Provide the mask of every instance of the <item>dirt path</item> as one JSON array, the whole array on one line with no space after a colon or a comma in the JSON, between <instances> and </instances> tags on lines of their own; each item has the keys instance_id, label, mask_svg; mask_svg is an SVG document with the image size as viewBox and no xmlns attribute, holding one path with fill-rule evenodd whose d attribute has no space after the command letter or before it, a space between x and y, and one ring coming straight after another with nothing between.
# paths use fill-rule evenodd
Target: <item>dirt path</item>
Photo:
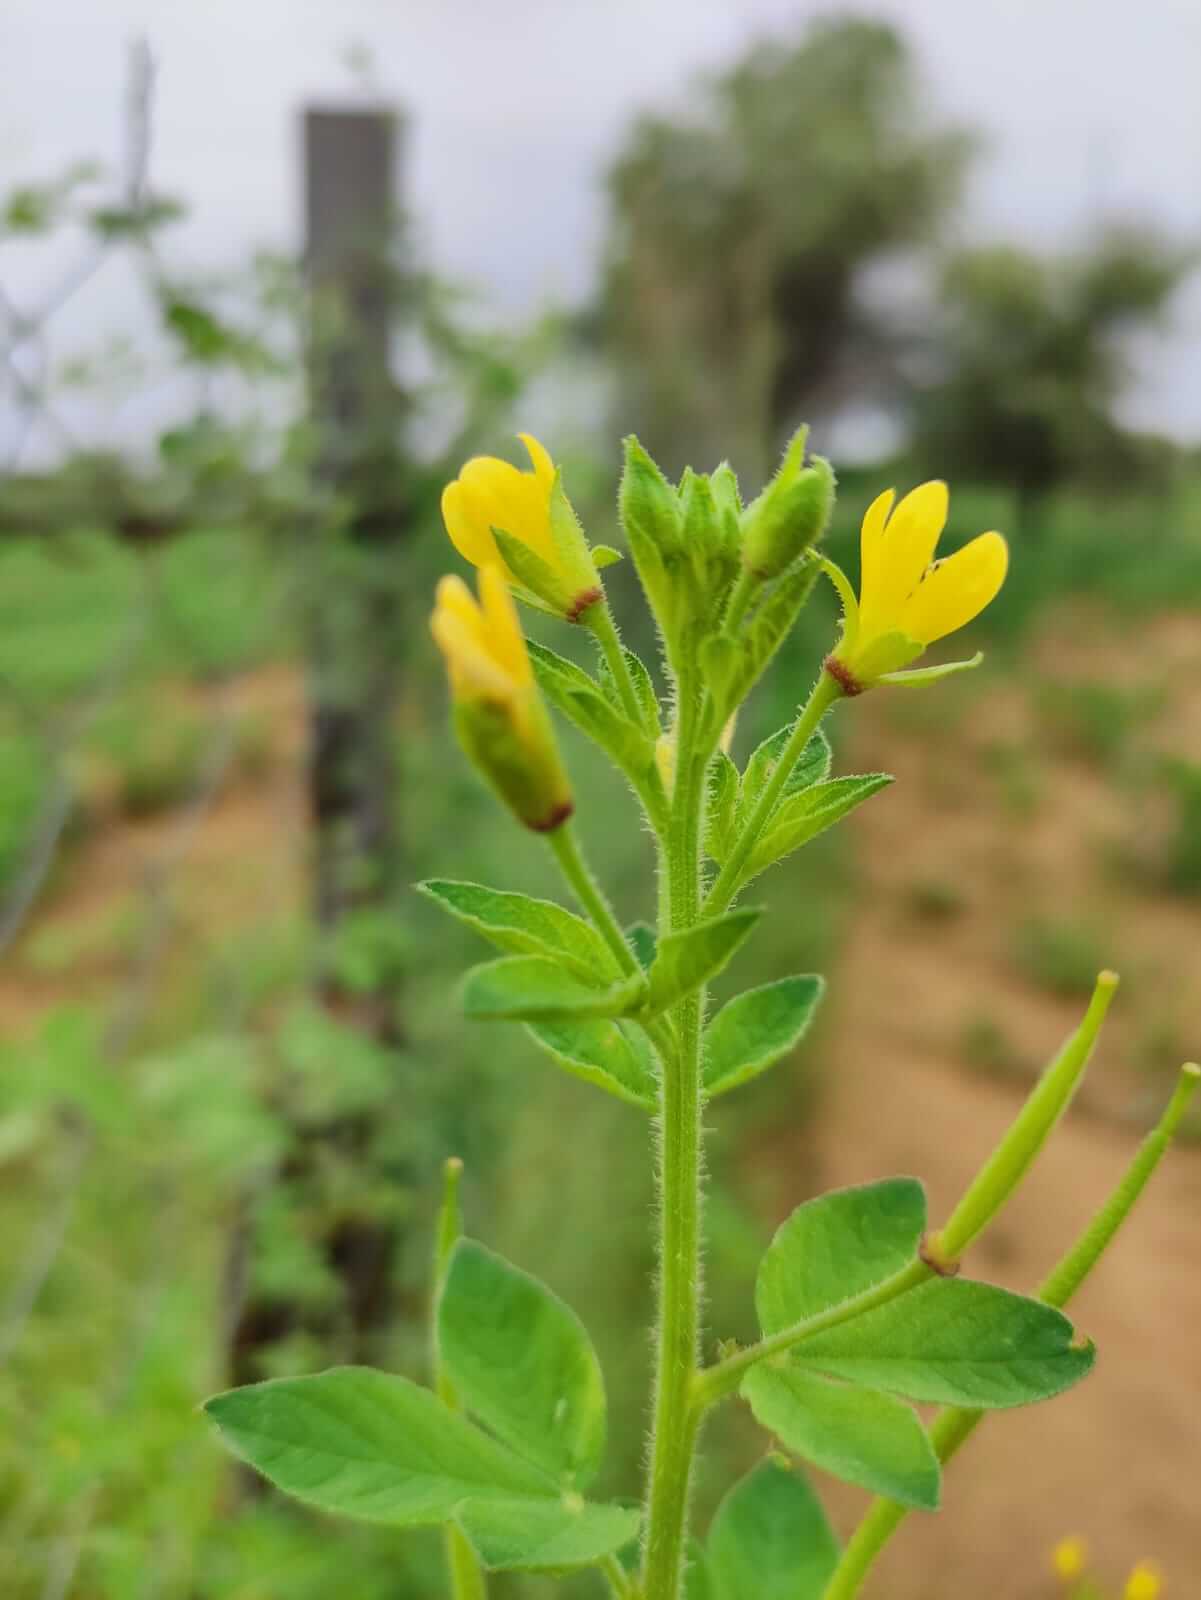
<instances>
[{"instance_id":1,"label":"dirt path","mask_svg":"<svg viewBox=\"0 0 1201 1600\"><path fill-rule=\"evenodd\" d=\"M808 1153L823 1187L910 1172L926 1181L934 1217L945 1214L1021 1100L1023 1073L1051 1052L1080 1015L1082 1001L1061 998L1015 968L1011 947L1014 920L1035 913L1089 915L1113 930L1115 965L1129 969L1085 1094L1006 1216L979 1246L968 1270L1027 1291L1077 1233L1117 1178L1166 1090L1167 1080L1129 1066L1139 1039L1166 1003L1192 1024L1190 1055L1201 1054L1201 907L1142 887L1098 881L1098 848L1119 839L1131 821L1115 785L1054 754L1040 756L1038 809L1019 823L999 817L987 749L1003 736L1030 750L1039 747L1030 704L998 689L930 742L887 722L895 707L866 706L851 770L883 766L902 780L856 818L863 876L861 902L833 984L833 1015L822 1057L824 1097ZM880 1600L1018 1599L1059 1593L1047 1574L1047 1552L1067 1532L1085 1536L1113 1593L1137 1557L1152 1556L1163 1566L1170 1600L1201 1595L1201 1150L1194 1144L1173 1150L1148 1192L1137 1217L1072 1307L1075 1320L1100 1346L1097 1372L1083 1387L1045 1406L988 1420L949 1474L943 1515L912 1517L883 1561L869 1593ZM1201 705L1200 643L1194 619L1189 629L1164 628L1192 671L1165 715L1165 735L1196 728ZM965 1069L963 1040L972 1019L990 1018L1012 1059L1006 1076ZM797 1170L795 1142L784 1138L764 1155L783 1174ZM932 884L946 887L938 914L913 909ZM849 1526L862 1498L835 1490L838 1509ZM781 1214L804 1193L778 1193Z\"/></svg>"}]
</instances>

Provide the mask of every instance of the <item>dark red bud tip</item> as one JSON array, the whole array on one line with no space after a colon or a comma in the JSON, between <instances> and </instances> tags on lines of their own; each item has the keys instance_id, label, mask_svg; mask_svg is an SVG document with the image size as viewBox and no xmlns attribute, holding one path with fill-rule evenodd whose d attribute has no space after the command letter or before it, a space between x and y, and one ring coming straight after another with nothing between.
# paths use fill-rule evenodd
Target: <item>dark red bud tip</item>
<instances>
[{"instance_id":1,"label":"dark red bud tip","mask_svg":"<svg viewBox=\"0 0 1201 1600\"><path fill-rule=\"evenodd\" d=\"M852 697L861 694L867 686L858 681L844 664L832 654L825 658L823 665L824 669L838 684L845 696Z\"/></svg>"},{"instance_id":2,"label":"dark red bud tip","mask_svg":"<svg viewBox=\"0 0 1201 1600\"><path fill-rule=\"evenodd\" d=\"M571 817L575 809L573 800L566 800L555 807L546 819L528 823L532 830L541 833L549 833L561 826Z\"/></svg>"},{"instance_id":3,"label":"dark red bud tip","mask_svg":"<svg viewBox=\"0 0 1201 1600\"><path fill-rule=\"evenodd\" d=\"M579 622L582 616L590 607L603 599L604 595L603 589L597 585L582 591L574 600L566 615L566 619L570 622Z\"/></svg>"}]
</instances>

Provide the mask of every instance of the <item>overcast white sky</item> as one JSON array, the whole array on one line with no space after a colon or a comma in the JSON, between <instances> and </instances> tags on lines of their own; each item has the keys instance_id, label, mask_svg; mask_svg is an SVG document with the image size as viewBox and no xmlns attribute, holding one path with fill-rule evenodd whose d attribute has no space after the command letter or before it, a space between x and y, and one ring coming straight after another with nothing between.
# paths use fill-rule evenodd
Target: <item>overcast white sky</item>
<instances>
[{"instance_id":1,"label":"overcast white sky","mask_svg":"<svg viewBox=\"0 0 1201 1600\"><path fill-rule=\"evenodd\" d=\"M160 62L154 166L157 185L189 200L191 218L169 234L166 254L182 268L234 266L253 245L291 245L297 233L296 110L306 101L356 97L344 52L355 41L370 48L382 92L412 112L406 178L429 254L440 269L479 283L498 306L524 311L546 294L577 297L590 283L602 218L598 175L635 110L679 100L696 70L719 66L757 35L795 31L824 7L801 0L95 0L1 0L0 16L0 184L48 173L77 156L116 154L126 42L144 29ZM899 22L911 37L935 107L982 127L991 142L971 192L970 229L1048 243L1069 238L1101 210L1145 217L1186 232L1201 231L1201 0L907 0L879 0L855 9ZM1137 416L1186 436L1201 437L1201 288L1180 305L1179 338L1148 370L1138 398ZM116 275L98 279L73 321L95 334L138 316ZM19 287L29 271L0 248L0 280Z\"/></svg>"}]
</instances>

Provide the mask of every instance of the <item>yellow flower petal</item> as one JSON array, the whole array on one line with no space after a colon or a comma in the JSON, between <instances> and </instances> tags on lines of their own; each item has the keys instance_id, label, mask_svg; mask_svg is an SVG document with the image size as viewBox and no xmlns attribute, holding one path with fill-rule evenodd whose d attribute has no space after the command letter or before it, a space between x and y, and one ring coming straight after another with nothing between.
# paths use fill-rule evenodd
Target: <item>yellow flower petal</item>
<instances>
[{"instance_id":1,"label":"yellow flower petal","mask_svg":"<svg viewBox=\"0 0 1201 1600\"><path fill-rule=\"evenodd\" d=\"M1001 533L991 531L980 535L950 557L930 568L916 590L901 608L897 625L903 633L923 644L928 644L962 627L982 611L997 594L1005 578L1008 562L1008 547Z\"/></svg>"},{"instance_id":2,"label":"yellow flower petal","mask_svg":"<svg viewBox=\"0 0 1201 1600\"><path fill-rule=\"evenodd\" d=\"M459 482L468 514L476 528L490 534L491 528L498 528L528 545L545 560L554 562L554 547L549 526L549 485L543 483L532 473L523 473L509 463L494 458L480 457L467 462L460 472Z\"/></svg>"},{"instance_id":3,"label":"yellow flower petal","mask_svg":"<svg viewBox=\"0 0 1201 1600\"><path fill-rule=\"evenodd\" d=\"M534 436L522 432L518 437L525 447L533 465L535 478L544 488L548 496L553 485L556 470L549 452L545 448Z\"/></svg>"},{"instance_id":4,"label":"yellow flower petal","mask_svg":"<svg viewBox=\"0 0 1201 1600\"><path fill-rule=\"evenodd\" d=\"M1132 1571L1127 1581L1124 1591L1124 1600L1158 1600L1162 1590L1162 1585L1157 1569L1148 1562L1140 1562Z\"/></svg>"},{"instance_id":5,"label":"yellow flower petal","mask_svg":"<svg viewBox=\"0 0 1201 1600\"><path fill-rule=\"evenodd\" d=\"M501 565L497 563L482 567L480 574L480 592L488 644L494 656L517 685L527 686L533 683L533 672L515 604Z\"/></svg>"},{"instance_id":6,"label":"yellow flower petal","mask_svg":"<svg viewBox=\"0 0 1201 1600\"><path fill-rule=\"evenodd\" d=\"M442 515L451 542L465 559L476 566L498 559L497 546L487 523L478 521L469 507L461 485L457 480L444 488L441 500Z\"/></svg>"},{"instance_id":7,"label":"yellow flower petal","mask_svg":"<svg viewBox=\"0 0 1201 1600\"><path fill-rule=\"evenodd\" d=\"M863 519L861 530L861 571L860 594L864 593L879 585L885 526L895 500L895 490L889 489L880 494L869 507Z\"/></svg>"},{"instance_id":8,"label":"yellow flower petal","mask_svg":"<svg viewBox=\"0 0 1201 1600\"><path fill-rule=\"evenodd\" d=\"M431 632L445 659L455 695L503 701L512 700L515 686L511 677L493 658L471 626L460 615L448 610L437 610L431 618Z\"/></svg>"},{"instance_id":9,"label":"yellow flower petal","mask_svg":"<svg viewBox=\"0 0 1201 1600\"><path fill-rule=\"evenodd\" d=\"M1052 1554L1052 1567L1056 1576L1065 1581L1071 1581L1083 1575L1087 1561L1087 1547L1084 1540L1076 1536L1071 1536L1062 1540L1056 1545Z\"/></svg>"},{"instance_id":10,"label":"yellow flower petal","mask_svg":"<svg viewBox=\"0 0 1201 1600\"><path fill-rule=\"evenodd\" d=\"M879 536L870 568L861 585L861 629L864 637L900 628L899 616L902 606L916 588L931 561L948 514L948 492L945 482L934 480L916 487L899 502Z\"/></svg>"}]
</instances>

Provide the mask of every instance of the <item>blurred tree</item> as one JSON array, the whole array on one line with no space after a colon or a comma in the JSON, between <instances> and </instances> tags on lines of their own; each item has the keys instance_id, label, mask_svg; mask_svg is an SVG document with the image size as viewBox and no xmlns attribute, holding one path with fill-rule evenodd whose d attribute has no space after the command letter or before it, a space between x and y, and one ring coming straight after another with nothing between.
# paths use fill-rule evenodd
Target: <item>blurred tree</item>
<instances>
[{"instance_id":1,"label":"blurred tree","mask_svg":"<svg viewBox=\"0 0 1201 1600\"><path fill-rule=\"evenodd\" d=\"M842 384L889 367L889 338L858 294L864 269L892 252L927 241L957 197L973 141L960 129L933 126L926 115L909 54L899 34L886 25L855 20L816 23L796 47L760 46L713 85L693 118L647 117L636 126L610 177L613 217L601 313L619 368L622 414L661 460L712 459L730 447L738 465L759 476L793 423L835 403Z\"/></svg>"},{"instance_id":2,"label":"blurred tree","mask_svg":"<svg viewBox=\"0 0 1201 1600\"><path fill-rule=\"evenodd\" d=\"M919 385L915 409L917 450L942 468L1014 487L1019 497L1019 520L1028 525L1039 498L1064 480L1129 481L1157 459L1151 444L1123 429L1115 411L1132 374L1128 334L1163 326L1172 296L1196 259L1191 251L1129 228L1109 228L1087 250L1060 257L1041 257L1009 245L957 252L945 263L939 285L941 313L934 331L933 368L937 376Z\"/></svg>"}]
</instances>

